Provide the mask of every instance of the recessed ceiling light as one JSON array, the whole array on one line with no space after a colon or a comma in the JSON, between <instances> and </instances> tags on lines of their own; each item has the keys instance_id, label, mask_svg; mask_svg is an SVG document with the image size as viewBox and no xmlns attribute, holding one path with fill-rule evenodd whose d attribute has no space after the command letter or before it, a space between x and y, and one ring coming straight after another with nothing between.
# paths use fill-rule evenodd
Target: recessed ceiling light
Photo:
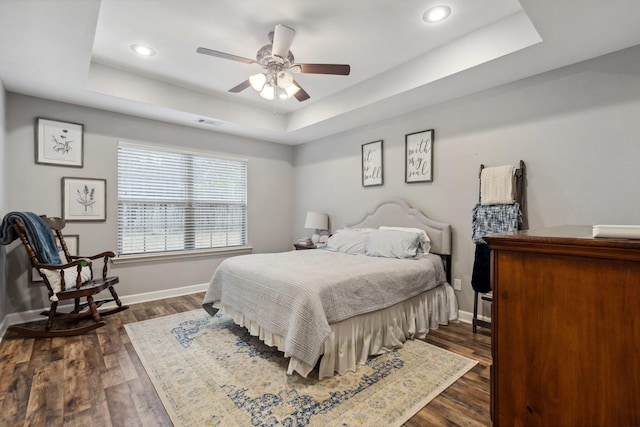
<instances>
[{"instance_id":1,"label":"recessed ceiling light","mask_svg":"<svg viewBox=\"0 0 640 427\"><path fill-rule=\"evenodd\" d=\"M132 47L131 48L136 54L147 57L155 55L155 50L150 47L143 45L138 44L134 44L130 46Z\"/></svg>"},{"instance_id":2,"label":"recessed ceiling light","mask_svg":"<svg viewBox=\"0 0 640 427\"><path fill-rule=\"evenodd\" d=\"M447 6L443 5L438 5L440 6L435 6L427 10L423 15L423 20L427 23L435 23L440 22L444 20L450 16L451 12L451 8Z\"/></svg>"}]
</instances>

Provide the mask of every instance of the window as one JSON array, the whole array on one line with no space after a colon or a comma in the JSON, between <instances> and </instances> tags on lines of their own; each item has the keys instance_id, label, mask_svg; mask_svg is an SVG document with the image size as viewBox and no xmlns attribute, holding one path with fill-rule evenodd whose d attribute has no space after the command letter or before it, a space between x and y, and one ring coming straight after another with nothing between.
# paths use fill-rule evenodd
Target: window
<instances>
[{"instance_id":1,"label":"window","mask_svg":"<svg viewBox=\"0 0 640 427\"><path fill-rule=\"evenodd\" d=\"M242 246L247 245L247 161L220 157L196 153L182 152L120 142L118 148L118 255L125 255L170 252Z\"/></svg>"}]
</instances>

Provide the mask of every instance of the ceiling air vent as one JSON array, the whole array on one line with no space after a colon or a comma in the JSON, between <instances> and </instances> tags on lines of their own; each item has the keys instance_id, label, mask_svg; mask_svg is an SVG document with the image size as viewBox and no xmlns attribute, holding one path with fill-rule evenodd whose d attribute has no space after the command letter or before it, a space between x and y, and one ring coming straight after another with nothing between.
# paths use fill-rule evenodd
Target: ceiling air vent
<instances>
[{"instance_id":1,"label":"ceiling air vent","mask_svg":"<svg viewBox=\"0 0 640 427\"><path fill-rule=\"evenodd\" d=\"M217 126L222 126L223 124L223 122L222 121L218 121L211 119L202 118L198 118L196 121L196 122L204 125Z\"/></svg>"}]
</instances>

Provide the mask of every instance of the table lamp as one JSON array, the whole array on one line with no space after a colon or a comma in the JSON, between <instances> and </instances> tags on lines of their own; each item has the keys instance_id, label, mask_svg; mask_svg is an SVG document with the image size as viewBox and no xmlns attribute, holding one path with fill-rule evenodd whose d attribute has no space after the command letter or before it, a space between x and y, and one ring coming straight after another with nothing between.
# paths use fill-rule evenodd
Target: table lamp
<instances>
[{"instance_id":1,"label":"table lamp","mask_svg":"<svg viewBox=\"0 0 640 427\"><path fill-rule=\"evenodd\" d=\"M328 215L323 213L313 212L307 212L304 228L311 229L315 229L314 233L311 238L314 245L318 245L321 239L321 235L328 235Z\"/></svg>"}]
</instances>

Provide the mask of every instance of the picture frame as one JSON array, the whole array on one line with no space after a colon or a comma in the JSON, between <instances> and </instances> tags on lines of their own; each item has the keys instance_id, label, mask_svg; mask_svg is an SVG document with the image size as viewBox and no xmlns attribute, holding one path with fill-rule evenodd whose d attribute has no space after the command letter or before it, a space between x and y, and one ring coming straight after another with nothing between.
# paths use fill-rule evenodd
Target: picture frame
<instances>
[{"instance_id":1,"label":"picture frame","mask_svg":"<svg viewBox=\"0 0 640 427\"><path fill-rule=\"evenodd\" d=\"M362 154L362 187L380 186L383 185L383 140L379 140L370 143L362 144L361 150Z\"/></svg>"},{"instance_id":2,"label":"picture frame","mask_svg":"<svg viewBox=\"0 0 640 427\"><path fill-rule=\"evenodd\" d=\"M38 164L48 164L52 165L82 168L84 155L83 150L83 135L84 127L82 124L59 121L38 117L36 118L35 153L35 162Z\"/></svg>"},{"instance_id":3,"label":"picture frame","mask_svg":"<svg viewBox=\"0 0 640 427\"><path fill-rule=\"evenodd\" d=\"M433 182L433 153L434 129L405 134L405 183L412 183Z\"/></svg>"},{"instance_id":4,"label":"picture frame","mask_svg":"<svg viewBox=\"0 0 640 427\"><path fill-rule=\"evenodd\" d=\"M70 255L75 256L79 256L79 235L75 234L76 235L63 235L66 244L69 251ZM33 266L30 271L29 282L42 282L43 280L37 269ZM56 245L60 248L59 255L63 263L67 262L66 261L64 252L61 247L60 242L56 235L55 240Z\"/></svg>"},{"instance_id":5,"label":"picture frame","mask_svg":"<svg viewBox=\"0 0 640 427\"><path fill-rule=\"evenodd\" d=\"M106 179L67 177L62 177L62 218L66 221L72 222L89 221L106 221Z\"/></svg>"}]
</instances>

